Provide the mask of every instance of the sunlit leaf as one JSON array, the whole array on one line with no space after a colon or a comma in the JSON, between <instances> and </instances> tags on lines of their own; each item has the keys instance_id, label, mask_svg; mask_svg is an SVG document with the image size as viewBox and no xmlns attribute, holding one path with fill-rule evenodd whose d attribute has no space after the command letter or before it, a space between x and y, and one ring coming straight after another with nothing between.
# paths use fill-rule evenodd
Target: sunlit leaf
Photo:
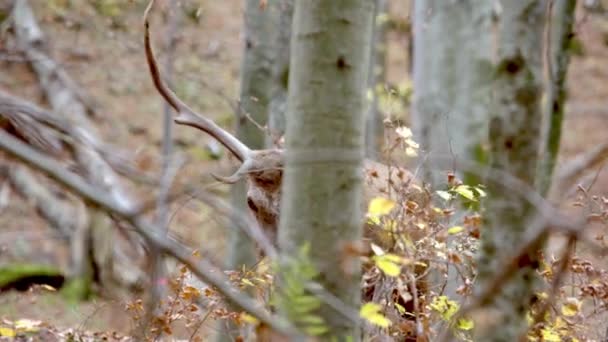
<instances>
[{"instance_id":1,"label":"sunlit leaf","mask_svg":"<svg viewBox=\"0 0 608 342\"><path fill-rule=\"evenodd\" d=\"M541 331L541 335L543 339L543 341L550 342L561 342L562 340L558 333L551 327L547 326L548 327L544 327Z\"/></svg>"},{"instance_id":2,"label":"sunlit leaf","mask_svg":"<svg viewBox=\"0 0 608 342\"><path fill-rule=\"evenodd\" d=\"M360 310L360 317L367 320L371 323L380 327L385 328L389 327L393 323L380 312L382 307L378 304L369 302L363 305Z\"/></svg>"},{"instance_id":3,"label":"sunlit leaf","mask_svg":"<svg viewBox=\"0 0 608 342\"><path fill-rule=\"evenodd\" d=\"M452 199L452 195L449 192L440 190L436 191L436 193L439 197L440 197L446 201L450 201Z\"/></svg>"},{"instance_id":4,"label":"sunlit leaf","mask_svg":"<svg viewBox=\"0 0 608 342\"><path fill-rule=\"evenodd\" d=\"M389 214L396 204L395 202L389 199L381 197L376 197L371 200L368 207L368 211L367 215L371 222L375 224L379 224L380 223L379 219L381 216Z\"/></svg>"},{"instance_id":5,"label":"sunlit leaf","mask_svg":"<svg viewBox=\"0 0 608 342\"><path fill-rule=\"evenodd\" d=\"M259 322L258 319L251 315L247 313L243 312L240 316L241 320L248 323L256 325Z\"/></svg>"},{"instance_id":6,"label":"sunlit leaf","mask_svg":"<svg viewBox=\"0 0 608 342\"><path fill-rule=\"evenodd\" d=\"M581 303L578 299L573 297L568 297L570 298L567 298L561 309L561 313L565 316L567 317L571 317L577 315L580 311L581 307Z\"/></svg>"},{"instance_id":7,"label":"sunlit leaf","mask_svg":"<svg viewBox=\"0 0 608 342\"><path fill-rule=\"evenodd\" d=\"M485 189L484 191L481 186L478 186L474 188L475 190L479 195L479 197L483 197L482 198L487 196L486 191L485 193Z\"/></svg>"},{"instance_id":8,"label":"sunlit leaf","mask_svg":"<svg viewBox=\"0 0 608 342\"><path fill-rule=\"evenodd\" d=\"M376 197L370 201L368 209L368 213L372 215L385 215L389 213L395 207L396 203L389 199L380 197Z\"/></svg>"},{"instance_id":9,"label":"sunlit leaf","mask_svg":"<svg viewBox=\"0 0 608 342\"><path fill-rule=\"evenodd\" d=\"M405 149L406 156L410 157L414 157L418 156L416 149L409 146Z\"/></svg>"},{"instance_id":10,"label":"sunlit leaf","mask_svg":"<svg viewBox=\"0 0 608 342\"><path fill-rule=\"evenodd\" d=\"M430 305L431 308L441 315L442 319L448 322L459 309L459 304L455 301L451 300L446 296L436 296Z\"/></svg>"},{"instance_id":11,"label":"sunlit leaf","mask_svg":"<svg viewBox=\"0 0 608 342\"><path fill-rule=\"evenodd\" d=\"M475 195L474 193L469 186L465 185L460 185L455 188L454 187L454 191L463 197L471 201L476 201Z\"/></svg>"},{"instance_id":12,"label":"sunlit leaf","mask_svg":"<svg viewBox=\"0 0 608 342\"><path fill-rule=\"evenodd\" d=\"M387 275L390 276L395 277L399 275L401 271L401 267L399 264L401 258L395 255L389 254L385 254L383 255L374 257L375 265Z\"/></svg>"},{"instance_id":13,"label":"sunlit leaf","mask_svg":"<svg viewBox=\"0 0 608 342\"><path fill-rule=\"evenodd\" d=\"M383 249L379 246L373 243L371 243L371 248L375 255L384 255L385 253Z\"/></svg>"},{"instance_id":14,"label":"sunlit leaf","mask_svg":"<svg viewBox=\"0 0 608 342\"><path fill-rule=\"evenodd\" d=\"M452 227L447 230L448 234L454 235L459 233L463 231L464 231L464 227L460 226L456 226Z\"/></svg>"},{"instance_id":15,"label":"sunlit leaf","mask_svg":"<svg viewBox=\"0 0 608 342\"><path fill-rule=\"evenodd\" d=\"M466 331L470 330L474 328L474 323L471 319L463 318L459 318L456 324L457 329L463 330Z\"/></svg>"},{"instance_id":16,"label":"sunlit leaf","mask_svg":"<svg viewBox=\"0 0 608 342\"><path fill-rule=\"evenodd\" d=\"M18 331L29 332L34 332L39 330L39 326L43 323L41 321L26 319L22 319L18 320L14 323L15 327Z\"/></svg>"},{"instance_id":17,"label":"sunlit leaf","mask_svg":"<svg viewBox=\"0 0 608 342\"><path fill-rule=\"evenodd\" d=\"M397 128L396 129L395 131L397 135L404 139L408 139L412 137L413 134L412 133L411 129L405 126L401 126Z\"/></svg>"},{"instance_id":18,"label":"sunlit leaf","mask_svg":"<svg viewBox=\"0 0 608 342\"><path fill-rule=\"evenodd\" d=\"M0 336L3 337L15 337L16 335L16 331L13 329L4 327L0 327Z\"/></svg>"}]
</instances>

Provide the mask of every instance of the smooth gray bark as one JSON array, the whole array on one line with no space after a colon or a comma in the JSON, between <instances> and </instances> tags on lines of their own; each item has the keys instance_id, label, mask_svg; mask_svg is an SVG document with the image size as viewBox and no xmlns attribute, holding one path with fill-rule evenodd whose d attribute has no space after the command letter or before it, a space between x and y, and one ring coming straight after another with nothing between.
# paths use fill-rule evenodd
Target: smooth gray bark
<instances>
[{"instance_id":1,"label":"smooth gray bark","mask_svg":"<svg viewBox=\"0 0 608 342\"><path fill-rule=\"evenodd\" d=\"M368 75L374 0L310 0L296 2L291 51L286 144L286 158L279 235L279 245L286 259L296 258L304 245L310 245L310 258L320 275L317 280L329 291L350 306L358 307L360 300L360 269L347 275L341 267L342 257L341 246L362 238L362 169L364 150L364 126L365 92ZM357 324L345 318L324 303L317 312L330 329L329 334L342 340L348 336L357 340L359 335Z\"/></svg>"},{"instance_id":2,"label":"smooth gray bark","mask_svg":"<svg viewBox=\"0 0 608 342\"><path fill-rule=\"evenodd\" d=\"M269 124L271 143L282 136L285 130L285 126L287 106L287 99L289 78L290 46L293 18L294 0L274 0L278 1L279 19L279 25L275 30L275 56L274 65L272 69L273 87L269 116Z\"/></svg>"},{"instance_id":3,"label":"smooth gray bark","mask_svg":"<svg viewBox=\"0 0 608 342\"><path fill-rule=\"evenodd\" d=\"M494 88L490 127L491 164L495 168L508 172L534 188L540 138L542 81L543 37L545 26L546 1L536 0L502 1L502 11L497 29L498 37L498 58L494 73ZM500 271L503 264L512 257L513 248L521 245L532 226L531 222L535 217L534 208L512 190L497 182L490 181L488 185L489 195L485 215L485 225L482 231L482 242L478 264L478 286L483 289ZM535 272L539 264L538 252L542 245L542 241L528 251L527 255L518 260L518 268L485 308L495 324L479 332L479 341L517 341L527 329L526 315L540 280Z\"/></svg>"},{"instance_id":4,"label":"smooth gray bark","mask_svg":"<svg viewBox=\"0 0 608 342\"><path fill-rule=\"evenodd\" d=\"M370 60L370 69L368 75L368 94L371 95L371 100L368 96L369 106L366 115L366 157L376 160L380 160L384 137L384 116L379 107L379 103L378 99L379 93L385 81L386 71L387 35L387 22L388 0L375 0L375 5L373 23L373 29L372 44Z\"/></svg>"},{"instance_id":5,"label":"smooth gray bark","mask_svg":"<svg viewBox=\"0 0 608 342\"><path fill-rule=\"evenodd\" d=\"M251 149L262 149L265 145L265 133L255 123L266 125L271 95L273 56L273 32L276 28L277 10L275 0L270 0L265 9L261 8L259 0L246 0L244 52L241 67L241 84L239 109L237 114L236 133L237 137ZM232 229L229 250L231 254L228 261L228 267L233 268L243 265L251 266L256 260L252 241L238 229ZM231 195L233 204L239 215L247 214L245 190L245 183L241 181L232 188Z\"/></svg>"},{"instance_id":6,"label":"smooth gray bark","mask_svg":"<svg viewBox=\"0 0 608 342\"><path fill-rule=\"evenodd\" d=\"M480 0L447 1L443 0L415 0L414 5L413 33L414 39L413 78L414 92L412 112L412 126L417 140L425 151L431 156L450 156L456 159L483 161L487 152L488 105L490 90L492 46L490 32L493 1ZM436 185L446 183L446 171L453 171L453 165L449 163L443 164L429 163L424 170L424 179Z\"/></svg>"},{"instance_id":7,"label":"smooth gray bark","mask_svg":"<svg viewBox=\"0 0 608 342\"><path fill-rule=\"evenodd\" d=\"M553 5L551 16L551 24L549 28L548 47L549 77L546 92L546 99L543 117L543 140L541 144L541 160L538 177L538 188L541 194L546 195L550 189L560 144L562 125L565 112L565 104L567 95L566 86L566 79L570 55L570 46L573 36L573 26L575 18L576 0L556 0Z\"/></svg>"},{"instance_id":8,"label":"smooth gray bark","mask_svg":"<svg viewBox=\"0 0 608 342\"><path fill-rule=\"evenodd\" d=\"M262 149L265 145L266 137L265 133L258 125L266 125L272 93L272 75L274 55L274 32L278 18L277 0L270 0L265 8L260 7L260 0L245 0L245 7L244 47L240 78L240 96L238 110L236 114L236 136L251 149ZM243 265L250 267L254 265L257 259L254 243L243 231L237 227L238 217L250 214L246 204L246 182L242 180L232 186L230 195L235 217L233 227L230 231L227 265L228 269L240 269ZM238 327L230 325L218 336L220 341L231 341L240 334Z\"/></svg>"}]
</instances>

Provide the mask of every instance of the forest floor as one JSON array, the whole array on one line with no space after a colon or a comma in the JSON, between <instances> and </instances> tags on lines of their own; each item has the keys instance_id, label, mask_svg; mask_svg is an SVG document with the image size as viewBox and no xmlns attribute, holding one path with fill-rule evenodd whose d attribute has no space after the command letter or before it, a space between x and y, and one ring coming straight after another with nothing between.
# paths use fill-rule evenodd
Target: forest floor
<instances>
[{"instance_id":1,"label":"forest floor","mask_svg":"<svg viewBox=\"0 0 608 342\"><path fill-rule=\"evenodd\" d=\"M74 8L63 8L60 1L31 1L52 48L53 56L99 105L97 122L106 140L135 154L141 169L156 170L159 162L163 107L163 102L154 90L144 61L142 23L144 1L135 1L119 7L119 14L105 13L88 2L79 2ZM187 103L212 117L226 127L230 127L237 101L242 35L243 8L241 0L183 1L186 15L179 24L177 49L173 53L175 72L172 79L174 87ZM575 30L581 45L581 53L572 59L568 77L568 99L560 159L561 163L606 141L608 126L608 17L586 16L580 11ZM100 299L87 303L71 304L52 294L18 294L13 292L0 295L0 319L16 320L26 318L48 322L54 325L89 330L128 333L132 328L130 317L125 311L125 302ZM32 260L66 266L67 254L54 234L25 202L13 194L10 204L0 212L0 263ZM226 236L211 211L199 205L183 202L174 207L172 230L193 246L200 246L218 261L223 259ZM209 157L204 145L212 139L201 132L185 127L175 127L177 148L189 158L179 177L209 185L209 172L227 173L231 166L229 157L216 161ZM25 63L0 58L0 88L45 106L44 98L34 75ZM407 79L407 36L401 32L391 32L389 36L388 81L396 85ZM156 37L157 50L162 60L166 55L162 42L166 39L166 24L158 10L154 18L153 31ZM599 171L592 193L608 194L608 167ZM403 20L407 15L396 10L405 8L403 4L394 1L393 15ZM228 187L214 186L219 194L227 194ZM395 114L407 120L408 115L406 111Z\"/></svg>"}]
</instances>

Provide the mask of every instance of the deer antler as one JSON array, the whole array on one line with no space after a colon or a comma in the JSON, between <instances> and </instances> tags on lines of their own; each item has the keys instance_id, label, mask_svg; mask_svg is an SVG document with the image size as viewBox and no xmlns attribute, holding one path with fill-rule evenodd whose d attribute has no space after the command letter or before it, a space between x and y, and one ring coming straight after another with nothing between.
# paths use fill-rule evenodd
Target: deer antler
<instances>
[{"instance_id":1,"label":"deer antler","mask_svg":"<svg viewBox=\"0 0 608 342\"><path fill-rule=\"evenodd\" d=\"M216 139L236 156L239 160L243 162L251 158L252 151L238 139L209 119L195 112L182 101L167 85L163 80L161 74L151 43L149 24L149 13L153 6L155 1L151 0L146 9L144 15L145 37L145 48L146 58L155 87L162 96L174 109L178 113L174 120L177 124L186 125L200 129ZM236 174L229 178L237 176Z\"/></svg>"}]
</instances>

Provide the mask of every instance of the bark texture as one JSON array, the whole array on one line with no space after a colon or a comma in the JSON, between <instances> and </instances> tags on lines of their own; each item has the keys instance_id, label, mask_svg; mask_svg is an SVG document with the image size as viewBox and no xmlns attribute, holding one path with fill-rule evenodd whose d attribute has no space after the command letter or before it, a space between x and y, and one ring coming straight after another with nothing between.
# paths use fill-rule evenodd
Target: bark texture
<instances>
[{"instance_id":1,"label":"bark texture","mask_svg":"<svg viewBox=\"0 0 608 342\"><path fill-rule=\"evenodd\" d=\"M546 7L546 2L539 0L502 1L502 11L497 29L498 37L498 59L494 72L494 88L490 127L491 162L493 167L508 172L533 188L535 179L540 139L542 81L543 41ZM512 257L513 247L521 245L532 226L531 222L535 217L534 208L514 191L497 182L488 182L489 196L485 215L486 224L482 233L482 243L478 265L478 279L480 288L484 287L500 270L505 261ZM518 260L518 268L488 305L488 316L496 318L491 328L480 331L479 341L517 341L527 329L526 314L532 302L539 279L536 272L539 262L539 252L542 242L530 249L526 256Z\"/></svg>"},{"instance_id":2,"label":"bark texture","mask_svg":"<svg viewBox=\"0 0 608 342\"><path fill-rule=\"evenodd\" d=\"M360 300L360 275L358 270L348 274L340 267L343 255L341 251L342 244L361 239L362 232L362 214L360 209L362 197L365 91L368 75L374 1L369 0L296 1L292 38L286 143L286 160L279 234L279 244L286 259L297 256L305 244L310 246L310 260L320 274L318 281L329 291L350 306L358 307ZM330 329L329 333L341 340L348 336L358 340L358 326L335 311L324 303L318 311Z\"/></svg>"},{"instance_id":3,"label":"bark texture","mask_svg":"<svg viewBox=\"0 0 608 342\"><path fill-rule=\"evenodd\" d=\"M260 149L265 146L266 138L265 132L257 125L265 125L267 122L272 92L272 77L274 54L274 40L278 13L277 0L269 0L265 8L261 7L259 0L245 0L245 7L244 47L240 78L241 77L239 106L236 115L236 136L251 149ZM230 195L234 214L233 227L230 231L227 266L230 269L239 269L243 266L252 267L257 260L254 242L238 226L238 217L249 215L246 203L246 182L242 180L232 186ZM218 341L232 341L241 333L239 327L228 325L218 337Z\"/></svg>"},{"instance_id":4,"label":"bark texture","mask_svg":"<svg viewBox=\"0 0 608 342\"><path fill-rule=\"evenodd\" d=\"M290 47L293 20L294 0L276 0L278 6L279 16L278 27L275 31L275 57L274 64L272 69L273 87L269 116L269 126L272 142L276 141L284 134L286 121L288 87L289 79Z\"/></svg>"},{"instance_id":5,"label":"bark texture","mask_svg":"<svg viewBox=\"0 0 608 342\"><path fill-rule=\"evenodd\" d=\"M278 18L276 0L270 0L266 8L261 8L259 0L246 0L244 51L241 67L241 84L239 109L237 113L236 136L251 149L262 149L265 145L265 133L255 123L265 125L267 121L270 99L271 99L273 56L273 32L276 28L276 22ZM228 267L233 268L245 265L251 266L256 260L252 241L239 229L235 228L231 230ZM246 202L246 191L244 181L240 181L232 187L231 196L232 202L236 212L235 215L243 215L248 213Z\"/></svg>"},{"instance_id":6,"label":"bark texture","mask_svg":"<svg viewBox=\"0 0 608 342\"><path fill-rule=\"evenodd\" d=\"M414 41L413 76L414 91L412 114L412 125L418 141L426 152L433 156L450 156L457 159L484 161L488 153L487 138L488 115L487 111L490 91L492 49L490 31L492 20L493 1L480 0L447 1L443 0L415 0L414 5L414 15L413 32ZM446 171L454 169L451 163L439 164L430 162L424 169L424 179L436 185L446 182Z\"/></svg>"},{"instance_id":7,"label":"bark texture","mask_svg":"<svg viewBox=\"0 0 608 342\"><path fill-rule=\"evenodd\" d=\"M370 59L370 69L368 75L368 94L371 95L371 100L368 96L369 105L366 117L366 157L376 160L380 160L384 137L384 116L379 107L378 95L382 88L385 81L386 71L387 38L388 6L388 0L375 0L375 5L373 23L373 28L372 45Z\"/></svg>"},{"instance_id":8,"label":"bark texture","mask_svg":"<svg viewBox=\"0 0 608 342\"><path fill-rule=\"evenodd\" d=\"M546 89L546 101L544 109L543 143L541 149L541 159L538 188L542 195L546 195L551 187L553 173L558 155L567 94L566 87L566 79L570 55L570 44L574 37L573 26L575 18L576 0L558 0L554 2L551 14L551 26L549 27L548 46L549 79Z\"/></svg>"}]
</instances>

